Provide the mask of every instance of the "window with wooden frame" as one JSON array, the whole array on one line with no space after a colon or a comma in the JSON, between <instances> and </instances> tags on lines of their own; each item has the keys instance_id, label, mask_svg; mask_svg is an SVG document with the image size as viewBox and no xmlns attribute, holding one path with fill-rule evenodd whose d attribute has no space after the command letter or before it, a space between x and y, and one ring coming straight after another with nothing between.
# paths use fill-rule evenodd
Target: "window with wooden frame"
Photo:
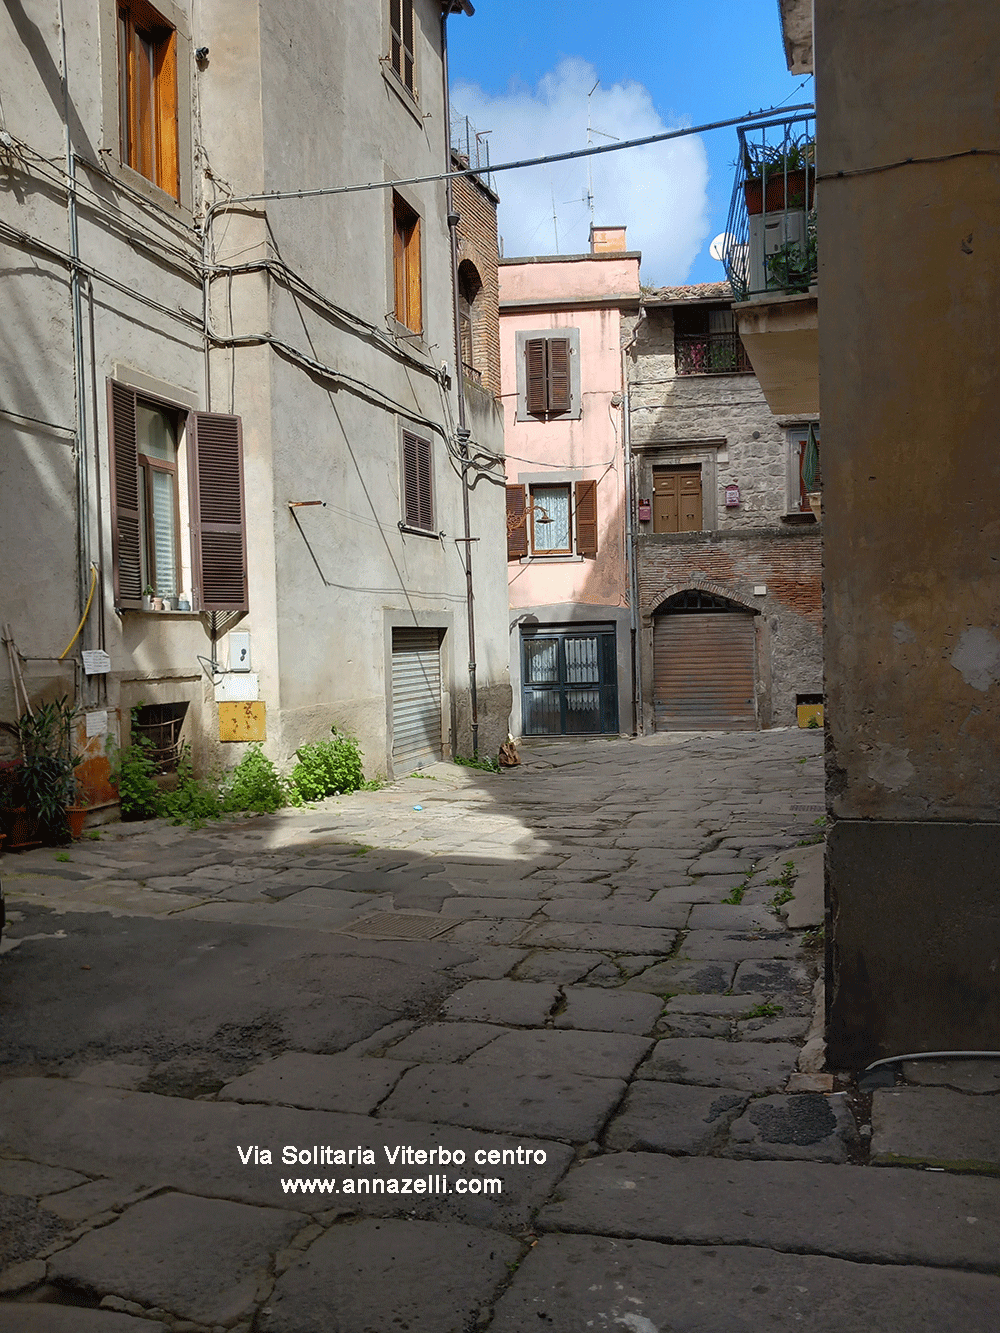
<instances>
[{"instance_id":1,"label":"window with wooden frame","mask_svg":"<svg viewBox=\"0 0 1000 1333\"><path fill-rule=\"evenodd\" d=\"M731 308L727 306L696 305L673 307L675 367L677 375L751 373L753 369L742 343Z\"/></svg>"},{"instance_id":2,"label":"window with wooden frame","mask_svg":"<svg viewBox=\"0 0 1000 1333\"><path fill-rule=\"evenodd\" d=\"M691 467L657 467L653 469L653 533L672 533L702 531L703 526L701 469L699 465Z\"/></svg>"},{"instance_id":3,"label":"window with wooden frame","mask_svg":"<svg viewBox=\"0 0 1000 1333\"><path fill-rule=\"evenodd\" d=\"M393 261L394 283L394 314L399 323L414 332L422 331L422 296L420 242L420 217L399 195L393 194Z\"/></svg>"},{"instance_id":4,"label":"window with wooden frame","mask_svg":"<svg viewBox=\"0 0 1000 1333\"><path fill-rule=\"evenodd\" d=\"M393 71L411 95L415 96L414 65L414 0L390 0L390 63Z\"/></svg>"},{"instance_id":5,"label":"window with wooden frame","mask_svg":"<svg viewBox=\"0 0 1000 1333\"><path fill-rule=\"evenodd\" d=\"M142 610L144 588L151 587L156 595L174 597L182 593L181 576L189 550L192 610L248 611L245 513L242 464L242 433L240 417L204 412L187 412L113 381L108 382L112 528L115 604L119 609Z\"/></svg>"},{"instance_id":6,"label":"window with wooden frame","mask_svg":"<svg viewBox=\"0 0 1000 1333\"><path fill-rule=\"evenodd\" d=\"M789 512L814 513L809 496L822 491L822 479L820 455L820 433L818 425L814 424L794 429L788 433L791 452L791 479Z\"/></svg>"},{"instance_id":7,"label":"window with wooden frame","mask_svg":"<svg viewBox=\"0 0 1000 1333\"><path fill-rule=\"evenodd\" d=\"M402 433L403 481L403 526L423 532L434 532L434 516L431 442L405 429Z\"/></svg>"},{"instance_id":8,"label":"window with wooden frame","mask_svg":"<svg viewBox=\"0 0 1000 1333\"><path fill-rule=\"evenodd\" d=\"M550 416L569 412L571 407L570 340L565 337L538 337L529 339L524 343L526 408L528 414Z\"/></svg>"},{"instance_id":9,"label":"window with wooden frame","mask_svg":"<svg viewBox=\"0 0 1000 1333\"><path fill-rule=\"evenodd\" d=\"M169 22L145 0L120 0L118 7L118 74L120 151L121 161L175 198L179 198L177 43L175 30Z\"/></svg>"},{"instance_id":10,"label":"window with wooden frame","mask_svg":"<svg viewBox=\"0 0 1000 1333\"><path fill-rule=\"evenodd\" d=\"M508 485L506 489L508 561L532 556L553 557L596 557L598 546L597 517L597 481L587 480L574 483L547 482L529 485Z\"/></svg>"}]
</instances>

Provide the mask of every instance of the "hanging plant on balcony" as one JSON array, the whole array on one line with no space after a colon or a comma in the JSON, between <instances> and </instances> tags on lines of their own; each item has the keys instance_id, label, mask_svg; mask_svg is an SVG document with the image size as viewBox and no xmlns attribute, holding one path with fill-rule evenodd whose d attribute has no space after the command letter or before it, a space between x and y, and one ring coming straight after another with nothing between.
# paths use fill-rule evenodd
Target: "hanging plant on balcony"
<instances>
[{"instance_id":1,"label":"hanging plant on balcony","mask_svg":"<svg viewBox=\"0 0 1000 1333\"><path fill-rule=\"evenodd\" d=\"M816 279L818 262L817 257L817 238L815 214L811 214L808 221L806 241L804 245L794 241L787 242L773 253L765 257L767 276L767 286L769 290L779 290L789 294L806 293Z\"/></svg>"},{"instance_id":2,"label":"hanging plant on balcony","mask_svg":"<svg viewBox=\"0 0 1000 1333\"><path fill-rule=\"evenodd\" d=\"M752 215L812 207L815 187L815 142L804 136L798 139L790 139L779 145L745 144L743 155L745 199L748 213Z\"/></svg>"}]
</instances>

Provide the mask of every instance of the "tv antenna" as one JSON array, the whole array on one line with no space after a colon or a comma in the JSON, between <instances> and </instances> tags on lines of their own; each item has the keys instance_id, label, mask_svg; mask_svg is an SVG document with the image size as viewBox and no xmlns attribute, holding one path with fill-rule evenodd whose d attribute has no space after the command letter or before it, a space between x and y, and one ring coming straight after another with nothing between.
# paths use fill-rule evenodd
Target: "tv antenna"
<instances>
[{"instance_id":1,"label":"tv antenna","mask_svg":"<svg viewBox=\"0 0 1000 1333\"><path fill-rule=\"evenodd\" d=\"M593 135L597 134L611 141L620 142L618 137L599 130L592 127L592 113L591 100L594 93L599 86L601 80L597 80L588 94L587 147L593 147ZM592 226L595 220L594 195L592 173L592 158L588 158L587 173L587 190L585 201L589 208Z\"/></svg>"}]
</instances>

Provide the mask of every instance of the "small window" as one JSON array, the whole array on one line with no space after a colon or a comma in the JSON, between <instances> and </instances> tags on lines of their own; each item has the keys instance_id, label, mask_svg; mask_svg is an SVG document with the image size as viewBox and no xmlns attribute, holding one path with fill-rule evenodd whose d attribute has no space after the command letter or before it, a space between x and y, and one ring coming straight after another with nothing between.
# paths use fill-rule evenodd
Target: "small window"
<instances>
[{"instance_id":1,"label":"small window","mask_svg":"<svg viewBox=\"0 0 1000 1333\"><path fill-rule=\"evenodd\" d=\"M529 486L513 485L507 487L507 530L508 560L521 559L529 555L546 557L597 556L597 481L588 480L574 483L541 483Z\"/></svg>"},{"instance_id":2,"label":"small window","mask_svg":"<svg viewBox=\"0 0 1000 1333\"><path fill-rule=\"evenodd\" d=\"M752 373L752 367L741 340L732 310L726 306L694 306L690 307L674 307L674 335L675 367L677 375Z\"/></svg>"},{"instance_id":3,"label":"small window","mask_svg":"<svg viewBox=\"0 0 1000 1333\"><path fill-rule=\"evenodd\" d=\"M242 432L240 418L216 413L189 412L140 395L130 387L109 381L109 427L112 521L112 550L116 608L142 610L144 590L149 586L157 596L176 598L183 592L182 571L186 567L190 577L192 610L248 610L245 518L242 467Z\"/></svg>"},{"instance_id":4,"label":"small window","mask_svg":"<svg viewBox=\"0 0 1000 1333\"><path fill-rule=\"evenodd\" d=\"M468 260L464 260L459 267L458 280L458 304L461 354L464 374L478 383L482 381L482 374L477 365L476 335L477 331L477 301L482 290L482 282L476 267Z\"/></svg>"},{"instance_id":5,"label":"small window","mask_svg":"<svg viewBox=\"0 0 1000 1333\"><path fill-rule=\"evenodd\" d=\"M121 161L175 198L179 199L177 44L175 28L145 0L123 0L118 6L119 133Z\"/></svg>"},{"instance_id":6,"label":"small window","mask_svg":"<svg viewBox=\"0 0 1000 1333\"><path fill-rule=\"evenodd\" d=\"M813 425L795 429L789 433L791 460L790 472L791 478L789 512L814 513L808 496L822 491L822 479L820 453L820 435L818 426Z\"/></svg>"},{"instance_id":7,"label":"small window","mask_svg":"<svg viewBox=\"0 0 1000 1333\"><path fill-rule=\"evenodd\" d=\"M653 533L676 533L702 530L702 492L701 471L700 466L695 468L667 468L653 468Z\"/></svg>"},{"instance_id":8,"label":"small window","mask_svg":"<svg viewBox=\"0 0 1000 1333\"><path fill-rule=\"evenodd\" d=\"M414 68L414 0L390 0L390 16L391 42L390 61L393 71L409 92L415 96Z\"/></svg>"},{"instance_id":9,"label":"small window","mask_svg":"<svg viewBox=\"0 0 1000 1333\"><path fill-rule=\"evenodd\" d=\"M393 194L393 258L394 280L394 313L399 323L414 332L420 332L422 328L422 303L420 249L420 218L400 196Z\"/></svg>"},{"instance_id":10,"label":"small window","mask_svg":"<svg viewBox=\"0 0 1000 1333\"><path fill-rule=\"evenodd\" d=\"M433 533L434 523L432 472L432 457L430 441L403 430L403 501L404 523L406 527Z\"/></svg>"},{"instance_id":11,"label":"small window","mask_svg":"<svg viewBox=\"0 0 1000 1333\"><path fill-rule=\"evenodd\" d=\"M570 361L570 340L563 337L530 338L525 343L525 375L527 412L533 415L551 416L569 412L571 404Z\"/></svg>"}]
</instances>

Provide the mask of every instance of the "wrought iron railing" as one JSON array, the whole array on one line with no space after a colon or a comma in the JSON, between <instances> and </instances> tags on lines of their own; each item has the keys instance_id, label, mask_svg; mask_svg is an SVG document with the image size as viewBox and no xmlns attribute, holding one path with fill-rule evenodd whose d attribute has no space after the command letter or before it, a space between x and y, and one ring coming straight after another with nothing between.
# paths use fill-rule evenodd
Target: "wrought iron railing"
<instances>
[{"instance_id":1,"label":"wrought iron railing","mask_svg":"<svg viewBox=\"0 0 1000 1333\"><path fill-rule=\"evenodd\" d=\"M753 368L747 355L738 332L721 332L702 335L675 334L675 366L678 374L728 374L744 372L752 372Z\"/></svg>"},{"instance_id":2,"label":"wrought iron railing","mask_svg":"<svg viewBox=\"0 0 1000 1333\"><path fill-rule=\"evenodd\" d=\"M723 260L736 301L744 301L769 293L806 293L817 278L815 118L798 116L737 128L739 147L733 193L727 225Z\"/></svg>"}]
</instances>

